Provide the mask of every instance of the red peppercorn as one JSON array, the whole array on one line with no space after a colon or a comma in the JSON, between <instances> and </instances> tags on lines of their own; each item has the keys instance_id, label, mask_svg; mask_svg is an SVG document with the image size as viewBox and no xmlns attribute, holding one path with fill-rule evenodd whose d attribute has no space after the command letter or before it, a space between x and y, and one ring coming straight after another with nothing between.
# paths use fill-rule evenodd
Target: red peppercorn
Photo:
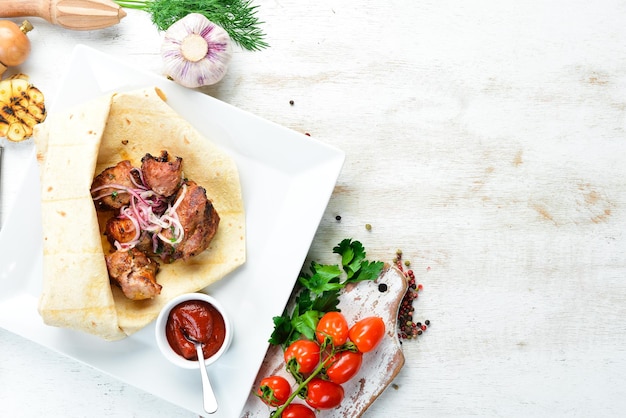
<instances>
[{"instance_id":1,"label":"red peppercorn","mask_svg":"<svg viewBox=\"0 0 626 418\"><path fill-rule=\"evenodd\" d=\"M404 266L408 267L410 264L408 261L402 262L402 250L397 250L393 263L404 276L407 284L407 289L403 297L398 310L397 320L398 328L398 336L401 344L403 339L413 339L422 334L428 327L431 321L425 321L424 324L417 322L413 322L413 316L415 312L413 305L414 301L419 297L418 293L423 290L423 285L416 282L414 270L408 268L405 272Z\"/></svg>"}]
</instances>

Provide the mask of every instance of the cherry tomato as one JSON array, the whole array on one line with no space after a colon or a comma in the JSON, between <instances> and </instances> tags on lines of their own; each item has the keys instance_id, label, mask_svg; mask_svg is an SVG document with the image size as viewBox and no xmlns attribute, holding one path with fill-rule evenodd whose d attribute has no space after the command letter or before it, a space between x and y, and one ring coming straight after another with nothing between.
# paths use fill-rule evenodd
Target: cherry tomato
<instances>
[{"instance_id":1,"label":"cherry tomato","mask_svg":"<svg viewBox=\"0 0 626 418\"><path fill-rule=\"evenodd\" d=\"M303 374L311 373L318 365L320 361L320 346L315 341L307 340L297 340L290 345L286 350L284 354L285 363L289 364L293 358L299 367L298 371Z\"/></svg>"},{"instance_id":2,"label":"cherry tomato","mask_svg":"<svg viewBox=\"0 0 626 418\"><path fill-rule=\"evenodd\" d=\"M281 415L281 418L316 418L315 412L306 406L302 404L296 403L291 403L284 409Z\"/></svg>"},{"instance_id":3,"label":"cherry tomato","mask_svg":"<svg viewBox=\"0 0 626 418\"><path fill-rule=\"evenodd\" d=\"M313 378L307 385L307 392L305 400L310 407L321 410L326 409L331 409L336 407L340 404L344 397L344 390L342 386L336 383L318 378Z\"/></svg>"},{"instance_id":4,"label":"cherry tomato","mask_svg":"<svg viewBox=\"0 0 626 418\"><path fill-rule=\"evenodd\" d=\"M345 344L348 338L349 327L344 315L339 312L328 312L321 317L316 328L316 339L321 345L327 337L331 339L333 345L337 347Z\"/></svg>"},{"instance_id":5,"label":"cherry tomato","mask_svg":"<svg viewBox=\"0 0 626 418\"><path fill-rule=\"evenodd\" d=\"M383 321L380 317L367 317L360 320L351 327L349 331L349 338L356 346L360 352L365 353L374 350L382 340L385 334L385 325Z\"/></svg>"},{"instance_id":6,"label":"cherry tomato","mask_svg":"<svg viewBox=\"0 0 626 418\"><path fill-rule=\"evenodd\" d=\"M280 406L284 404L291 394L291 387L288 381L284 377L276 375L272 375L261 380L257 394L263 402L270 406Z\"/></svg>"},{"instance_id":7,"label":"cherry tomato","mask_svg":"<svg viewBox=\"0 0 626 418\"><path fill-rule=\"evenodd\" d=\"M331 363L326 372L331 381L338 384L342 384L346 382L356 375L360 368L362 363L362 353L360 352L342 351L335 356L333 364Z\"/></svg>"}]
</instances>

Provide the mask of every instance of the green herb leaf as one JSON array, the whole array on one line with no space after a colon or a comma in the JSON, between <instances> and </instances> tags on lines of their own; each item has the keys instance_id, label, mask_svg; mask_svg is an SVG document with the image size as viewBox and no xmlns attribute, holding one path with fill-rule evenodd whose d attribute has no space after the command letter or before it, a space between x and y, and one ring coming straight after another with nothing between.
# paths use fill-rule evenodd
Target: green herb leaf
<instances>
[{"instance_id":1,"label":"green herb leaf","mask_svg":"<svg viewBox=\"0 0 626 418\"><path fill-rule=\"evenodd\" d=\"M295 307L293 315L299 315L300 312L304 312L308 310L313 309L314 302L311 296L310 290L306 288L303 288L296 297L295 303Z\"/></svg>"},{"instance_id":2,"label":"green herb leaf","mask_svg":"<svg viewBox=\"0 0 626 418\"><path fill-rule=\"evenodd\" d=\"M320 295L313 301L311 309L322 312L340 311L338 308L340 291L336 290L331 291L325 291Z\"/></svg>"},{"instance_id":3,"label":"green herb leaf","mask_svg":"<svg viewBox=\"0 0 626 418\"><path fill-rule=\"evenodd\" d=\"M376 280L380 275L384 267L384 263L380 261L372 262L365 260L360 264L360 268L357 274L350 279L349 282L356 282L372 280Z\"/></svg>"},{"instance_id":4,"label":"green herb leaf","mask_svg":"<svg viewBox=\"0 0 626 418\"><path fill-rule=\"evenodd\" d=\"M289 338L292 332L293 328L291 322L291 317L288 315L281 316L277 316L273 318L274 325L274 329L268 342L273 345L283 345Z\"/></svg>"},{"instance_id":5,"label":"green herb leaf","mask_svg":"<svg viewBox=\"0 0 626 418\"><path fill-rule=\"evenodd\" d=\"M315 330L318 322L320 318L320 313L317 311L310 310L305 312L297 317L292 319L292 325L294 329L304 336L309 339L315 339Z\"/></svg>"},{"instance_id":6,"label":"green herb leaf","mask_svg":"<svg viewBox=\"0 0 626 418\"><path fill-rule=\"evenodd\" d=\"M342 267L350 263L354 256L354 252L352 248L352 239L343 239L338 245L333 248L333 253L341 255L341 261Z\"/></svg>"},{"instance_id":7,"label":"green herb leaf","mask_svg":"<svg viewBox=\"0 0 626 418\"><path fill-rule=\"evenodd\" d=\"M269 46L264 39L265 35L259 26L261 22L256 15L258 6L253 6L251 0L113 0L122 7L139 10L149 13L153 22L159 30L165 31L174 23L191 13L198 13L203 15L212 22L221 26L229 35L233 41L245 49L254 51L263 49Z\"/></svg>"},{"instance_id":8,"label":"green herb leaf","mask_svg":"<svg viewBox=\"0 0 626 418\"><path fill-rule=\"evenodd\" d=\"M320 294L325 291L342 289L343 285L339 281L341 273L341 269L335 265L322 265L313 261L311 266L312 276L307 275L303 275L297 279L303 286L315 294Z\"/></svg>"},{"instance_id":9,"label":"green herb leaf","mask_svg":"<svg viewBox=\"0 0 626 418\"><path fill-rule=\"evenodd\" d=\"M366 253L362 244L358 241L353 241L349 239L344 239L339 245L333 248L333 252L342 255L342 265L343 269L346 273L348 281L352 281L353 278L361 268L361 263L366 259Z\"/></svg>"}]
</instances>

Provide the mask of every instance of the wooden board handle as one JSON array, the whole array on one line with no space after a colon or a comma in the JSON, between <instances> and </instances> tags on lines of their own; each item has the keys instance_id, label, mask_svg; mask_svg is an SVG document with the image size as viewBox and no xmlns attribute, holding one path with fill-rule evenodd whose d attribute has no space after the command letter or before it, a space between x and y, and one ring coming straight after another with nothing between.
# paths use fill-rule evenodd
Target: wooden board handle
<instances>
[{"instance_id":1,"label":"wooden board handle","mask_svg":"<svg viewBox=\"0 0 626 418\"><path fill-rule=\"evenodd\" d=\"M102 29L119 23L126 13L120 6L110 0L12 0L0 9L0 17L39 17L51 23L68 29L79 30L89 30Z\"/></svg>"}]
</instances>

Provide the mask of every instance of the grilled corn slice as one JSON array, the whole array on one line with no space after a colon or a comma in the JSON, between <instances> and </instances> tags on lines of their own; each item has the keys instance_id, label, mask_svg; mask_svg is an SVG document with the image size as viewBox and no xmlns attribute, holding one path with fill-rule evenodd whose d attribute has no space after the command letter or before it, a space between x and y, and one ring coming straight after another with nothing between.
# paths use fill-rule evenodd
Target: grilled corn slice
<instances>
[{"instance_id":1,"label":"grilled corn slice","mask_svg":"<svg viewBox=\"0 0 626 418\"><path fill-rule=\"evenodd\" d=\"M46 112L43 93L30 83L27 76L23 74L18 74L0 81L0 137L5 137L11 141L18 142L22 141L28 138L32 135L34 126L39 123L44 121L46 117Z\"/></svg>"}]
</instances>

